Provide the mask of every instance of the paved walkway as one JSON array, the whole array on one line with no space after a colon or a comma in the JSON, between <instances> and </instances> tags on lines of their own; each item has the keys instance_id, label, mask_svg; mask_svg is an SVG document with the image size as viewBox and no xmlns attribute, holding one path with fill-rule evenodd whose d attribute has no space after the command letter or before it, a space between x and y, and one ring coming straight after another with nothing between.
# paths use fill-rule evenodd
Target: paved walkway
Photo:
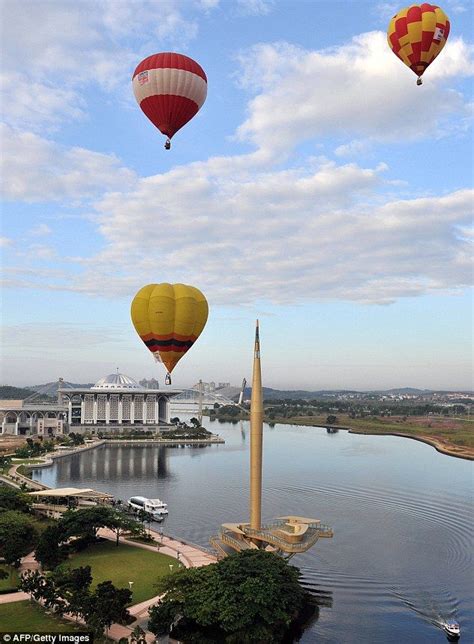
<instances>
[{"instance_id":1,"label":"paved walkway","mask_svg":"<svg viewBox=\"0 0 474 644\"><path fill-rule=\"evenodd\" d=\"M10 603L27 600L31 599L30 598L30 594L23 592L12 592L14 593L0 594L0 605Z\"/></svg>"},{"instance_id":2,"label":"paved walkway","mask_svg":"<svg viewBox=\"0 0 474 644\"><path fill-rule=\"evenodd\" d=\"M186 567L199 567L217 562L217 557L200 547L158 532L150 529L151 534L156 544L148 544L132 541L121 536L119 541L124 544L145 549L172 557ZM150 632L146 630L146 626L149 608L160 601L160 595L129 607L129 612L136 619L131 625L127 626L114 623L108 631L108 637L116 642L123 638L129 638L135 626L139 625L146 631L146 639L149 644L153 642L169 642L168 638L157 638ZM0 595L0 605L30 599L29 594L21 592ZM23 558L21 562L20 571L35 570L39 568L38 562L34 558L33 552ZM97 533L101 537L116 541L116 535L110 529L102 528ZM75 617L65 617L75 621Z\"/></svg>"}]
</instances>

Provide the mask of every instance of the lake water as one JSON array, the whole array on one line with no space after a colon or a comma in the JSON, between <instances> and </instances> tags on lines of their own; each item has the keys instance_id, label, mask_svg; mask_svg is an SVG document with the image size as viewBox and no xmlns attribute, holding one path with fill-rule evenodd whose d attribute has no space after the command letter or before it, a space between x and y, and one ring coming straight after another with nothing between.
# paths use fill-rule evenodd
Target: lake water
<instances>
[{"instance_id":1,"label":"lake water","mask_svg":"<svg viewBox=\"0 0 474 644\"><path fill-rule=\"evenodd\" d=\"M473 499L473 463L439 454L428 445L397 437L351 435L344 431L331 435L321 428L278 425L264 428L264 487L262 511L265 518L289 514L318 518L335 529L334 539L321 539L310 551L291 560L302 570L304 584L314 592L320 605L319 618L309 626L300 642L393 644L447 642L439 623L448 616L460 621L463 642L474 642ZM164 531L208 547L208 536L216 533L221 523L248 520L249 423L207 423L209 428L223 437L227 443L203 447L107 446L58 460L51 468L34 471L34 478L54 487L83 486L109 492L124 500L133 495L163 498L169 505L170 514L163 525Z\"/></svg>"}]
</instances>

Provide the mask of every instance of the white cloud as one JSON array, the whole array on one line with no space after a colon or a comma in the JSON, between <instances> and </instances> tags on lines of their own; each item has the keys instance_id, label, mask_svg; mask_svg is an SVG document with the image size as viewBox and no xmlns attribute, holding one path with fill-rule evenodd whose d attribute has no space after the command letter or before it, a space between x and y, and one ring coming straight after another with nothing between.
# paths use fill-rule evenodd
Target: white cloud
<instances>
[{"instance_id":1,"label":"white cloud","mask_svg":"<svg viewBox=\"0 0 474 644\"><path fill-rule=\"evenodd\" d=\"M51 228L46 224L42 223L31 229L29 234L32 236L45 236L50 235L52 231Z\"/></svg>"},{"instance_id":2,"label":"white cloud","mask_svg":"<svg viewBox=\"0 0 474 644\"><path fill-rule=\"evenodd\" d=\"M262 15L266 15L271 12L274 4L273 0L237 0L237 4L240 12L244 15L251 15L255 16Z\"/></svg>"},{"instance_id":3,"label":"white cloud","mask_svg":"<svg viewBox=\"0 0 474 644\"><path fill-rule=\"evenodd\" d=\"M352 164L339 165L322 159L314 159L308 167L268 172L256 169L250 156L246 166L241 158L215 159L174 169L164 174L139 180L131 190L109 193L96 204L100 232L106 244L98 255L86 258L67 258L68 264L82 266L82 272L56 279L26 277L15 280L15 285L74 291L103 296L102 281L107 280L107 296L132 295L142 284L151 281L183 281L199 285L214 304L248 304L258 301L289 303L329 299L349 300L366 303L389 303L398 298L454 290L469 284L471 276L468 238L459 231L469 224L472 213L472 191L464 190L441 196L401 200L374 198L375 189L383 186L383 164L371 169Z\"/></svg>"},{"instance_id":4,"label":"white cloud","mask_svg":"<svg viewBox=\"0 0 474 644\"><path fill-rule=\"evenodd\" d=\"M3 152L0 161L3 180L3 195L6 199L30 202L59 200L65 198L75 199L80 201L108 190L132 185L136 179L133 172L121 166L118 158L113 155L102 154L78 147L68 149L32 133L17 131L4 125L0 129Z\"/></svg>"},{"instance_id":5,"label":"white cloud","mask_svg":"<svg viewBox=\"0 0 474 644\"><path fill-rule=\"evenodd\" d=\"M97 347L103 344L116 344L123 340L124 332L120 329L83 324L63 323L55 325L37 323L33 324L24 323L16 325L6 325L2 330L2 341L3 349L7 351L16 350L27 351L34 355L47 353L51 350L54 354L59 346L63 352L73 350L78 346L91 347Z\"/></svg>"},{"instance_id":6,"label":"white cloud","mask_svg":"<svg viewBox=\"0 0 474 644\"><path fill-rule=\"evenodd\" d=\"M422 88L416 86L415 77L393 54L387 46L385 33L372 32L357 36L348 44L322 51L307 51L285 43L257 45L240 56L242 72L239 78L240 85L258 93L249 103L247 120L236 130L239 140L251 142L270 156L278 157L302 141L336 135L360 139L367 138L377 141L413 140L421 137L437 135L451 117L464 118L470 111L460 93L446 86L446 80L454 76L458 77L473 73L472 50L459 38L448 42L440 57L427 72L425 83Z\"/></svg>"},{"instance_id":7,"label":"white cloud","mask_svg":"<svg viewBox=\"0 0 474 644\"><path fill-rule=\"evenodd\" d=\"M371 142L368 140L353 140L346 144L338 146L335 150L335 154L338 156L345 157L358 156L362 154L366 154L370 150L371 146Z\"/></svg>"},{"instance_id":8,"label":"white cloud","mask_svg":"<svg viewBox=\"0 0 474 644\"><path fill-rule=\"evenodd\" d=\"M25 257L36 260L52 260L56 258L56 254L55 250L51 247L47 245L43 244L30 244L27 253L24 253Z\"/></svg>"},{"instance_id":9,"label":"white cloud","mask_svg":"<svg viewBox=\"0 0 474 644\"><path fill-rule=\"evenodd\" d=\"M199 6L206 11L213 9L218 7L220 3L220 0L198 0L198 6Z\"/></svg>"},{"instance_id":10,"label":"white cloud","mask_svg":"<svg viewBox=\"0 0 474 644\"><path fill-rule=\"evenodd\" d=\"M44 131L45 127L54 127L62 121L68 119L83 118L85 102L75 91L38 82L30 79L24 74L8 72L0 73L0 90L3 96L2 103L2 117L7 124L15 126L20 125L29 129Z\"/></svg>"},{"instance_id":11,"label":"white cloud","mask_svg":"<svg viewBox=\"0 0 474 644\"><path fill-rule=\"evenodd\" d=\"M0 248L5 248L13 245L13 240L10 238L2 236L1 238L0 236Z\"/></svg>"}]
</instances>

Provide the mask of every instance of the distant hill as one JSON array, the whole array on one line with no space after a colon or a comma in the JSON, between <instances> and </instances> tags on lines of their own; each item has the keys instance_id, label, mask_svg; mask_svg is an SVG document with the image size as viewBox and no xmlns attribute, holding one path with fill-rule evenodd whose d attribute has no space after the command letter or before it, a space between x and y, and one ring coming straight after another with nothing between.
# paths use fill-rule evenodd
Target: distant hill
<instances>
[{"instance_id":1,"label":"distant hill","mask_svg":"<svg viewBox=\"0 0 474 644\"><path fill-rule=\"evenodd\" d=\"M404 388L398 388L381 391L374 391L374 393L379 393L392 395L407 394L419 395L425 393L432 393L431 390L406 387Z\"/></svg>"},{"instance_id":2,"label":"distant hill","mask_svg":"<svg viewBox=\"0 0 474 644\"><path fill-rule=\"evenodd\" d=\"M0 386L0 399L5 400L23 400L35 394L35 390L27 388L22 388L4 385L5 386ZM49 400L49 396L43 394L36 398L36 400Z\"/></svg>"}]
</instances>

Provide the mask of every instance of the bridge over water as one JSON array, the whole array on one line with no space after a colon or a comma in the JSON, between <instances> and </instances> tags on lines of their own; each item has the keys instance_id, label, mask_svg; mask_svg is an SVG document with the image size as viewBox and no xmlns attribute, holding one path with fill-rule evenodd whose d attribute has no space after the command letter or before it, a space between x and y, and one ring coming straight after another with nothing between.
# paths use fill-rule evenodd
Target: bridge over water
<instances>
[{"instance_id":1,"label":"bridge over water","mask_svg":"<svg viewBox=\"0 0 474 644\"><path fill-rule=\"evenodd\" d=\"M205 391L201 394L198 388L192 388L188 389L183 389L181 393L170 400L170 412L172 415L182 413L198 413L200 408L200 400L202 395L202 409L213 408L215 403L222 405L239 405L236 401L228 396L234 393L226 390L235 389L235 395L239 394L238 388L226 388L225 395L220 393L219 390L215 391Z\"/></svg>"}]
</instances>

